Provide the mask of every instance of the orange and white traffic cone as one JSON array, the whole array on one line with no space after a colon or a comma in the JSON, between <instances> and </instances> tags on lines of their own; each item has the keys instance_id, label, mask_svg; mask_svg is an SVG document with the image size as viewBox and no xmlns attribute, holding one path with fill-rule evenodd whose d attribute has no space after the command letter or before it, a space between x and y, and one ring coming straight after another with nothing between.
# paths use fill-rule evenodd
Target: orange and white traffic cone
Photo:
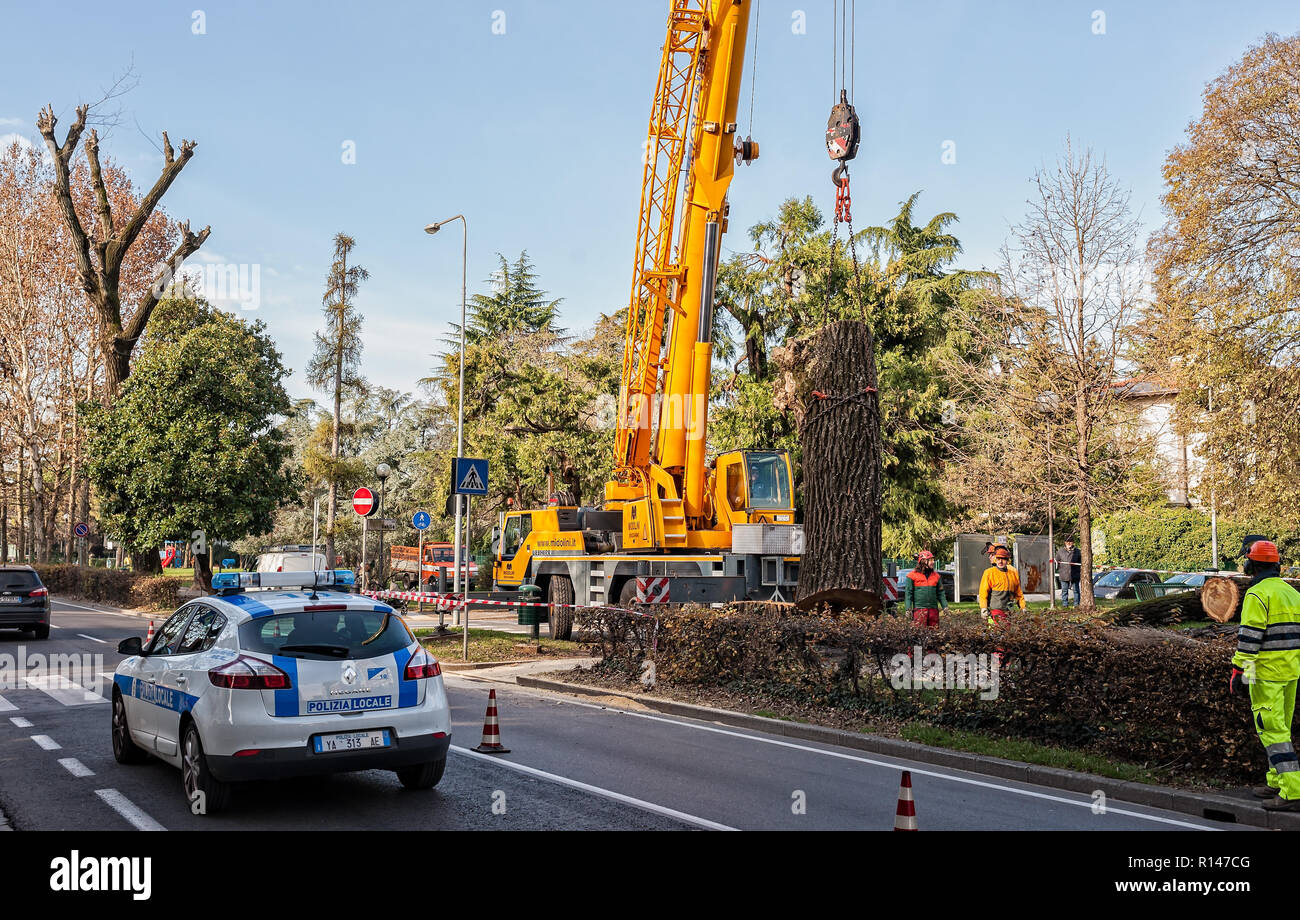
<instances>
[{"instance_id":1,"label":"orange and white traffic cone","mask_svg":"<svg viewBox=\"0 0 1300 920\"><path fill-rule=\"evenodd\" d=\"M145 646L149 645L152 641L154 637L154 624L152 620L149 623L147 635L145 639Z\"/></svg>"},{"instance_id":2,"label":"orange and white traffic cone","mask_svg":"<svg viewBox=\"0 0 1300 920\"><path fill-rule=\"evenodd\" d=\"M894 828L895 831L918 831L910 771L905 770L902 774Z\"/></svg>"},{"instance_id":3,"label":"orange and white traffic cone","mask_svg":"<svg viewBox=\"0 0 1300 920\"><path fill-rule=\"evenodd\" d=\"M505 748L500 739L495 689L490 689L481 744L472 750L482 753L508 753L509 749Z\"/></svg>"}]
</instances>

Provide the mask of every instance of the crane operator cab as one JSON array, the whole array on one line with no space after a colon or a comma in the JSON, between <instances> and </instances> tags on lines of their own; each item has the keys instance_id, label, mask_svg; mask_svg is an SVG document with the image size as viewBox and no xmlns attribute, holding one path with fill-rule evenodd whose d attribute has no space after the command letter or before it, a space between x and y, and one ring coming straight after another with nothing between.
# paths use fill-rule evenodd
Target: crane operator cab
<instances>
[{"instance_id":1,"label":"crane operator cab","mask_svg":"<svg viewBox=\"0 0 1300 920\"><path fill-rule=\"evenodd\" d=\"M759 523L773 523L788 524L794 521L792 478L788 457L784 451L730 451L717 457L714 477L718 523L728 529L736 524Z\"/></svg>"}]
</instances>

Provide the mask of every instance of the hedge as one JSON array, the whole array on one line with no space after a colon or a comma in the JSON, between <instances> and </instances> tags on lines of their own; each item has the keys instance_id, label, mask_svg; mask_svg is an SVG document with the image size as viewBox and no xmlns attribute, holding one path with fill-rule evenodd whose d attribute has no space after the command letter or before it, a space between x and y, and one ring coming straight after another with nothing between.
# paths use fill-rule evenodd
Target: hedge
<instances>
[{"instance_id":1,"label":"hedge","mask_svg":"<svg viewBox=\"0 0 1300 920\"><path fill-rule=\"evenodd\" d=\"M174 609L179 606L179 590L182 585L181 580L162 576L139 575L119 570L65 565L37 565L33 567L52 596L67 595L89 601L130 608Z\"/></svg>"},{"instance_id":2,"label":"hedge","mask_svg":"<svg viewBox=\"0 0 1300 920\"><path fill-rule=\"evenodd\" d=\"M656 679L797 700L803 706L919 720L949 728L990 732L1097 753L1206 780L1245 783L1262 779L1268 765L1252 726L1247 699L1228 695L1226 676L1234 645L1232 637L1193 639L1157 630L1133 630L1035 617L1015 619L995 631L980 625L955 623L927 631L901 618L809 617L769 604L741 611L688 608L651 617L606 610L578 612L578 622L601 637L606 668L638 675L642 660L654 658ZM996 699L982 699L979 690L896 688L890 678L896 655L911 655L921 645L926 653L1001 656Z\"/></svg>"},{"instance_id":3,"label":"hedge","mask_svg":"<svg viewBox=\"0 0 1300 920\"><path fill-rule=\"evenodd\" d=\"M1209 514L1195 509L1159 505L1109 514L1099 522L1099 528L1105 536L1105 551L1098 560L1108 565L1153 569L1159 571L1200 571L1209 568L1236 568L1243 538L1250 534L1266 534L1278 541L1284 564L1300 564L1300 536L1274 521L1240 520L1221 515L1218 524L1218 544L1220 559L1217 566L1210 565L1211 523Z\"/></svg>"}]
</instances>

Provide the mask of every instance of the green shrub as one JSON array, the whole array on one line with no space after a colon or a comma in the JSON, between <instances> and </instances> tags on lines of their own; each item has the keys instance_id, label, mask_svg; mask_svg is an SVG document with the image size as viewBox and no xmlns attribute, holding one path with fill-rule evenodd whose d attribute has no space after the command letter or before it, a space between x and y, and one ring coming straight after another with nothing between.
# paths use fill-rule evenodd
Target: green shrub
<instances>
[{"instance_id":1,"label":"green shrub","mask_svg":"<svg viewBox=\"0 0 1300 920\"><path fill-rule=\"evenodd\" d=\"M143 576L119 570L71 565L35 565L35 569L52 596L64 595L92 602L122 607L149 607L157 609L173 609L179 605L179 590L182 584L179 580L162 576Z\"/></svg>"},{"instance_id":2,"label":"green shrub","mask_svg":"<svg viewBox=\"0 0 1300 920\"><path fill-rule=\"evenodd\" d=\"M174 609L179 606L179 591L183 583L180 579L163 576L141 576L136 578L131 591L131 606L159 609Z\"/></svg>"},{"instance_id":3,"label":"green shrub","mask_svg":"<svg viewBox=\"0 0 1300 920\"><path fill-rule=\"evenodd\" d=\"M1284 564L1300 563L1300 536L1276 521L1236 519L1220 515L1218 522L1218 545L1220 560L1214 565L1210 557L1211 539L1211 522L1209 514L1196 509L1156 505L1144 508L1114 513L1102 519L1098 527L1105 535L1105 553L1098 558L1100 564L1170 571L1198 571L1211 568L1236 569L1239 561L1236 556L1246 534L1266 534L1278 541Z\"/></svg>"}]
</instances>

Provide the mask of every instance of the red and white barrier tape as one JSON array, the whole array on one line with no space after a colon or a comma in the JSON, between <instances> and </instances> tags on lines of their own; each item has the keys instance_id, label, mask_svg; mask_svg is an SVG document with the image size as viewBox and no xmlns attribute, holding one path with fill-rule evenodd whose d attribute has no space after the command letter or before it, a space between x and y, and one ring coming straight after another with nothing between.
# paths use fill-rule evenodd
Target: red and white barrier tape
<instances>
[{"instance_id":1,"label":"red and white barrier tape","mask_svg":"<svg viewBox=\"0 0 1300 920\"><path fill-rule=\"evenodd\" d=\"M398 599L433 604L439 609L452 610L466 605L481 606L528 607L554 607L566 609L601 609L643 616L653 616L643 612L605 605L555 604L543 601L507 601L483 599L467 599L454 595L443 595L415 592L383 591L365 591L363 595L379 599Z\"/></svg>"}]
</instances>

